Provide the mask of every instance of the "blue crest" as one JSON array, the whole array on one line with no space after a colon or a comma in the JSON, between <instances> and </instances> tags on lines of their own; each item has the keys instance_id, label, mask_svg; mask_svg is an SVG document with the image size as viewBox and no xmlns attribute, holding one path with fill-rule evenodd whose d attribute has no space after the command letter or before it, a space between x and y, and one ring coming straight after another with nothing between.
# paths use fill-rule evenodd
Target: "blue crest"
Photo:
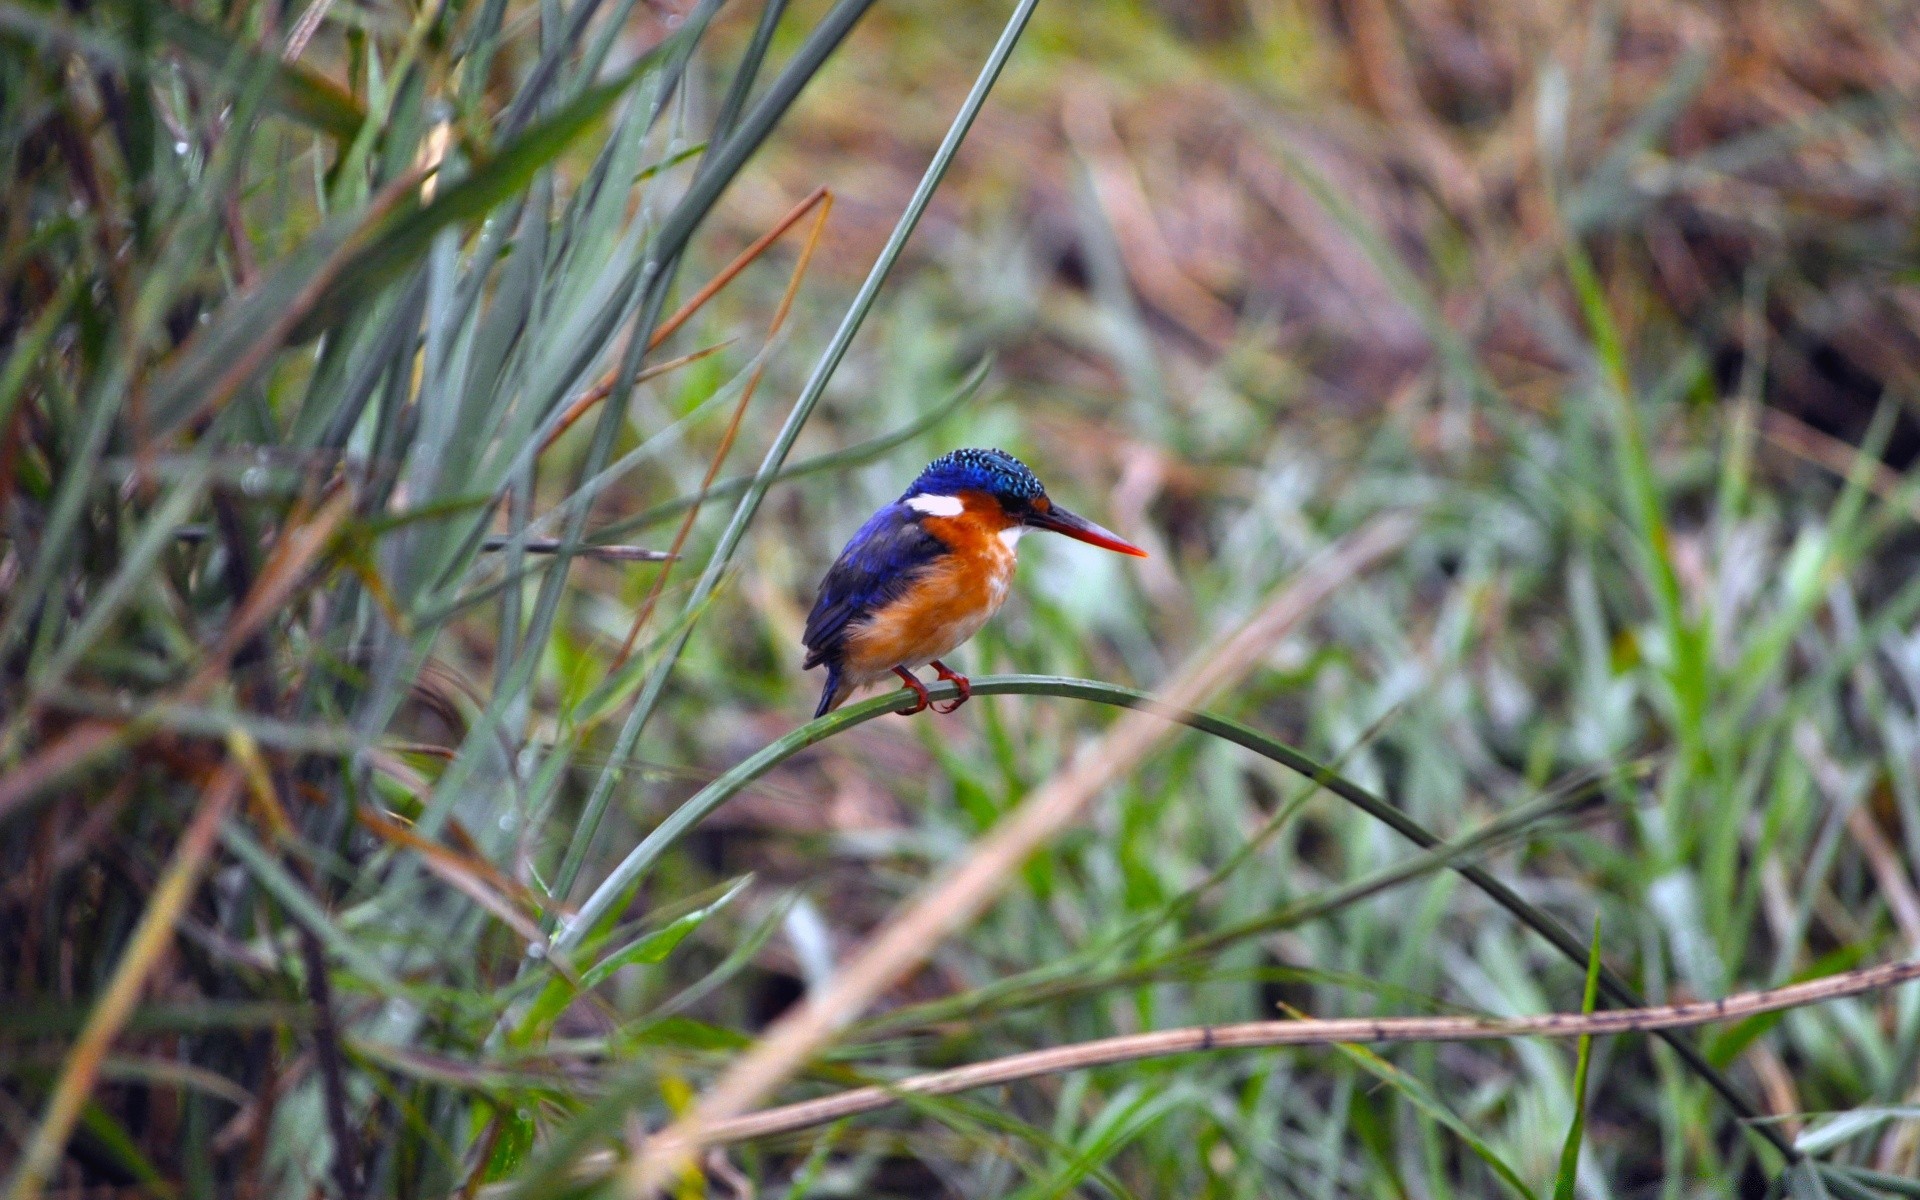
<instances>
[{"instance_id":1,"label":"blue crest","mask_svg":"<svg viewBox=\"0 0 1920 1200\"><path fill-rule=\"evenodd\" d=\"M952 495L964 491L983 491L1002 499L1018 502L1030 502L1044 494L1044 488L1028 467L1010 454L998 449L967 448L954 451L930 463L901 497L903 501L916 495L937 494Z\"/></svg>"}]
</instances>

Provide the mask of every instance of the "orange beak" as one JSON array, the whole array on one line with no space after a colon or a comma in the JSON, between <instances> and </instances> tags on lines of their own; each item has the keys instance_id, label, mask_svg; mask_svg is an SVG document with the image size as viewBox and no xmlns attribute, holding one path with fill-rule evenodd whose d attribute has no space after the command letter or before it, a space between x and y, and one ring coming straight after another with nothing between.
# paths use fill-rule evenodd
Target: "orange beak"
<instances>
[{"instance_id":1,"label":"orange beak","mask_svg":"<svg viewBox=\"0 0 1920 1200\"><path fill-rule=\"evenodd\" d=\"M1055 504L1043 512L1035 511L1026 517L1025 523L1033 527L1053 531L1086 543L1123 554L1139 557L1149 557L1146 551L1098 525Z\"/></svg>"}]
</instances>

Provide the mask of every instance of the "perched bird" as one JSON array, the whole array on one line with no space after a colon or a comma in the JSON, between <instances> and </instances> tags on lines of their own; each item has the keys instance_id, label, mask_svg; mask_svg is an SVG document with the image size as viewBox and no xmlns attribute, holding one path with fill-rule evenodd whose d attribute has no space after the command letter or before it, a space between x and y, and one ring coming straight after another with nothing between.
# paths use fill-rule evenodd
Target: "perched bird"
<instances>
[{"instance_id":1,"label":"perched bird","mask_svg":"<svg viewBox=\"0 0 1920 1200\"><path fill-rule=\"evenodd\" d=\"M1053 503L1034 474L1017 459L998 449L961 449L933 461L897 501L882 508L855 533L825 577L803 633L807 669L822 665L828 669L816 718L838 707L855 690L894 673L919 697L912 714L929 707L929 694L912 668L931 664L940 679L956 683L960 698L937 712L950 713L970 696L969 683L940 660L974 635L1005 601L1016 559L1015 546L1027 529L1049 530L1123 554L1145 557L1147 552Z\"/></svg>"}]
</instances>

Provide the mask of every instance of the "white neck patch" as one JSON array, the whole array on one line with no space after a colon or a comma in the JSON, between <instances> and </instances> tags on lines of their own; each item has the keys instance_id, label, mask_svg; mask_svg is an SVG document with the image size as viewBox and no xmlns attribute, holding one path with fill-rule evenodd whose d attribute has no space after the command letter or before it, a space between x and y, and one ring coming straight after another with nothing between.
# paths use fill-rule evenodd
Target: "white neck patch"
<instances>
[{"instance_id":1,"label":"white neck patch","mask_svg":"<svg viewBox=\"0 0 1920 1200\"><path fill-rule=\"evenodd\" d=\"M944 517L952 517L960 515L965 509L964 503L959 497L944 495L926 494L912 497L905 502L909 508L926 515Z\"/></svg>"},{"instance_id":2,"label":"white neck patch","mask_svg":"<svg viewBox=\"0 0 1920 1200\"><path fill-rule=\"evenodd\" d=\"M999 531L997 535L1000 541L1010 550L1014 549L1025 531L1025 527L1017 524L1006 527Z\"/></svg>"}]
</instances>

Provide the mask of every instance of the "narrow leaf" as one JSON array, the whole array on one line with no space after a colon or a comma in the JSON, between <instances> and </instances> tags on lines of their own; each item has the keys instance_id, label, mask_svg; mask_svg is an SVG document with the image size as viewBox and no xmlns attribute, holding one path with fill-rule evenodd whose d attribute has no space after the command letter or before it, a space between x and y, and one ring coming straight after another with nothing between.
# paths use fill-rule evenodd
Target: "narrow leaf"
<instances>
[{"instance_id":1,"label":"narrow leaf","mask_svg":"<svg viewBox=\"0 0 1920 1200\"><path fill-rule=\"evenodd\" d=\"M583 987L593 987L609 978L622 967L633 963L646 964L657 963L665 959L678 945L710 916L729 903L752 881L751 875L740 878L712 903L684 915L665 926L644 935L608 955L582 976Z\"/></svg>"},{"instance_id":2,"label":"narrow leaf","mask_svg":"<svg viewBox=\"0 0 1920 1200\"><path fill-rule=\"evenodd\" d=\"M1574 1115L1561 1153L1554 1194L1555 1200L1574 1200L1579 1152L1583 1136L1586 1107L1586 1093L1591 1057L1592 1035L1583 1035L1578 1039L1575 1077L1573 1087ZM1595 1010L1598 996L1600 961L1600 922L1596 916L1581 1012L1590 1016Z\"/></svg>"},{"instance_id":3,"label":"narrow leaf","mask_svg":"<svg viewBox=\"0 0 1920 1200\"><path fill-rule=\"evenodd\" d=\"M313 70L273 56L267 102L276 110L346 143L358 135L367 113L347 90ZM157 32L181 51L207 67L224 70L238 63L243 72L268 57L258 49L192 17L169 5L150 5L149 10Z\"/></svg>"},{"instance_id":4,"label":"narrow leaf","mask_svg":"<svg viewBox=\"0 0 1920 1200\"><path fill-rule=\"evenodd\" d=\"M1497 1152L1466 1123L1438 1099L1419 1081L1369 1049L1358 1045L1340 1044L1333 1047L1372 1075L1394 1089L1424 1114L1453 1133L1505 1183L1518 1195L1534 1200L1534 1194ZM1303 1014L1289 1010L1296 1017Z\"/></svg>"},{"instance_id":5,"label":"narrow leaf","mask_svg":"<svg viewBox=\"0 0 1920 1200\"><path fill-rule=\"evenodd\" d=\"M312 339L334 325L423 258L435 235L444 229L480 219L527 186L538 171L572 147L654 63L658 48L612 81L586 90L541 122L533 124L457 183L437 189L430 203L414 202L398 213L352 257L292 331L289 341L297 343Z\"/></svg>"}]
</instances>

